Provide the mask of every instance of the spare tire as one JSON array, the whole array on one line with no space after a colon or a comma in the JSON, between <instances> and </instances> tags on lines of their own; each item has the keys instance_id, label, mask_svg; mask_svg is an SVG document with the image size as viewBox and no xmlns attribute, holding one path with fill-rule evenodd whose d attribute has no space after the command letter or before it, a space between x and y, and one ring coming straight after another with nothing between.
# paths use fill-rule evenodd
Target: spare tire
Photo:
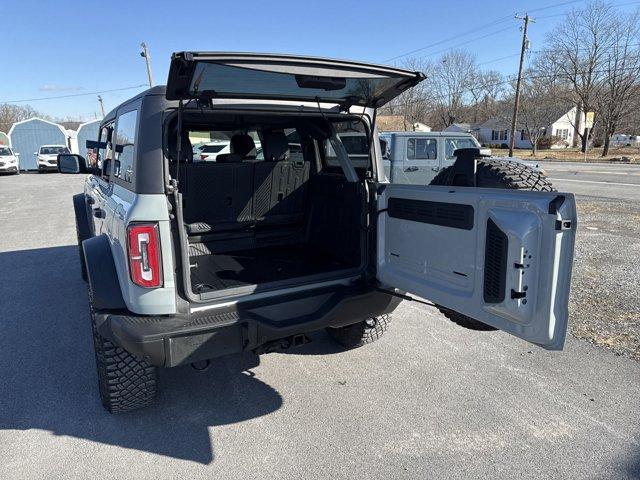
<instances>
[{"instance_id":1,"label":"spare tire","mask_svg":"<svg viewBox=\"0 0 640 480\"><path fill-rule=\"evenodd\" d=\"M494 188L517 189L536 191L555 191L554 187L542 171L535 169L520 162L503 158L484 158L477 161L476 176L476 186L480 188ZM450 320L459 325L469 329L486 331L497 330L496 328L444 307L438 306L442 314ZM441 170L432 181L431 185L453 185L452 165Z\"/></svg>"}]
</instances>

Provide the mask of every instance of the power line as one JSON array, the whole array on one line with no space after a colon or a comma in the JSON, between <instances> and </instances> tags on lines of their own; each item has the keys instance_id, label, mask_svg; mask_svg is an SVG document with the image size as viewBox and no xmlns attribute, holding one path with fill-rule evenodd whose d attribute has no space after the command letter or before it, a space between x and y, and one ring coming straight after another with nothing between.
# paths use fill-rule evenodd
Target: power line
<instances>
[{"instance_id":1,"label":"power line","mask_svg":"<svg viewBox=\"0 0 640 480\"><path fill-rule=\"evenodd\" d=\"M450 37L441 40L431 44L415 49L393 57L383 60L384 63L390 62L409 55L425 50L459 38L489 27L503 23L512 18L510 16L502 17L486 24Z\"/></svg>"},{"instance_id":2,"label":"power line","mask_svg":"<svg viewBox=\"0 0 640 480\"><path fill-rule=\"evenodd\" d=\"M508 16L498 18L486 24L439 41L390 58L382 61L385 63L428 49L470 34L489 27L503 23L511 19L513 15L506 15ZM544 6L529 10L530 12L537 11L541 11L571 4L583 2L586 0L571 0L565 2Z\"/></svg>"},{"instance_id":3,"label":"power line","mask_svg":"<svg viewBox=\"0 0 640 480\"><path fill-rule=\"evenodd\" d=\"M516 57L520 55L520 53L515 53L513 54L497 58L483 62L476 64L476 66L479 66L487 64L492 63L506 59Z\"/></svg>"},{"instance_id":4,"label":"power line","mask_svg":"<svg viewBox=\"0 0 640 480\"><path fill-rule=\"evenodd\" d=\"M494 87L508 84L516 80L516 75L512 73L512 75L498 82L489 83L483 84L477 87L464 89L451 93L433 96L430 99L440 100L457 95L461 95L472 92L479 89ZM597 74L601 74L608 73L608 70L595 70L590 72L584 71L573 72L570 74L559 73L530 76L527 77L528 80L548 79L557 78L570 78L579 75L584 75L588 73ZM640 67L624 67L616 69L616 71L635 71L640 70Z\"/></svg>"},{"instance_id":5,"label":"power line","mask_svg":"<svg viewBox=\"0 0 640 480\"><path fill-rule=\"evenodd\" d=\"M572 4L583 2L586 0L571 0L565 2L553 4L554 5L549 5L544 7L540 7L531 9L528 9L528 12L534 12L546 10L555 8L567 5Z\"/></svg>"},{"instance_id":6,"label":"power line","mask_svg":"<svg viewBox=\"0 0 640 480\"><path fill-rule=\"evenodd\" d=\"M437 55L441 53L447 52L459 47L476 41L482 39L501 33L505 31L515 29L519 27L513 25L478 37L475 37L469 40L455 45L451 47L434 52L429 54L428 57L432 57Z\"/></svg>"},{"instance_id":7,"label":"power line","mask_svg":"<svg viewBox=\"0 0 640 480\"><path fill-rule=\"evenodd\" d=\"M147 87L147 84L140 84L138 85L106 90L74 94L60 95L58 96L42 97L26 99L12 100L0 100L0 104L7 104L29 102L48 100L66 98L78 97L83 96L103 94L140 88Z\"/></svg>"}]
</instances>

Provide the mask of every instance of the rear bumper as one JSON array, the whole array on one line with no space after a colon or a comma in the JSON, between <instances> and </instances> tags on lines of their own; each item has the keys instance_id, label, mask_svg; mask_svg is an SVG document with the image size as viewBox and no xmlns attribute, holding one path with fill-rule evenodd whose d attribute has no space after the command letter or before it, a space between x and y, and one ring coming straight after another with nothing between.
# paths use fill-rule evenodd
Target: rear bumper
<instances>
[{"instance_id":1,"label":"rear bumper","mask_svg":"<svg viewBox=\"0 0 640 480\"><path fill-rule=\"evenodd\" d=\"M398 298L369 288L357 287L343 287L339 289L323 290L302 296L298 294L267 301L249 302L208 310L199 315L153 316L142 316L129 313L116 314L108 313L96 315L96 325L101 335L138 357L143 358L157 366L170 367L191 363L244 351L251 351L271 341L318 330L323 328L344 326L370 317L392 312L400 302Z\"/></svg>"}]
</instances>

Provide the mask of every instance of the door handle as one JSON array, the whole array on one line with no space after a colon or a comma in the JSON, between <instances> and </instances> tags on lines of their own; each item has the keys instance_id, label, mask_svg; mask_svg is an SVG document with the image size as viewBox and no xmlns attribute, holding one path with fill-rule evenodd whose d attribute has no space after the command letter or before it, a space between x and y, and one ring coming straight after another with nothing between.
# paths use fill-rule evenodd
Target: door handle
<instances>
[{"instance_id":1,"label":"door handle","mask_svg":"<svg viewBox=\"0 0 640 480\"><path fill-rule=\"evenodd\" d=\"M419 170L420 169L416 166L412 166L404 169L404 172L414 172Z\"/></svg>"},{"instance_id":2,"label":"door handle","mask_svg":"<svg viewBox=\"0 0 640 480\"><path fill-rule=\"evenodd\" d=\"M99 208L95 208L93 211L94 217L101 219L104 219L105 217L105 213L103 209Z\"/></svg>"},{"instance_id":3,"label":"door handle","mask_svg":"<svg viewBox=\"0 0 640 480\"><path fill-rule=\"evenodd\" d=\"M439 167L432 167L432 171L436 171L435 172L439 171Z\"/></svg>"}]
</instances>

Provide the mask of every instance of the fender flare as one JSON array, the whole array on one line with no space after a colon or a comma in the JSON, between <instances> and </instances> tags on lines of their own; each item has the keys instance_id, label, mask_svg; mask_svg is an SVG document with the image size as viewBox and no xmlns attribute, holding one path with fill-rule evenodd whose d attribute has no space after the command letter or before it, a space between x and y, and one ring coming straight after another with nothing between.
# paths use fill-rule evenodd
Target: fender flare
<instances>
[{"instance_id":1,"label":"fender flare","mask_svg":"<svg viewBox=\"0 0 640 480\"><path fill-rule=\"evenodd\" d=\"M89 222L87 205L84 194L77 194L73 196L73 203L77 228L78 228L79 240L83 241L92 237L93 236Z\"/></svg>"},{"instance_id":2,"label":"fender flare","mask_svg":"<svg viewBox=\"0 0 640 480\"><path fill-rule=\"evenodd\" d=\"M114 260L111 250L110 243L106 235L102 234L83 241L82 246L86 264L89 286L92 292L93 306L95 310L119 310L127 308L122 296Z\"/></svg>"}]
</instances>

